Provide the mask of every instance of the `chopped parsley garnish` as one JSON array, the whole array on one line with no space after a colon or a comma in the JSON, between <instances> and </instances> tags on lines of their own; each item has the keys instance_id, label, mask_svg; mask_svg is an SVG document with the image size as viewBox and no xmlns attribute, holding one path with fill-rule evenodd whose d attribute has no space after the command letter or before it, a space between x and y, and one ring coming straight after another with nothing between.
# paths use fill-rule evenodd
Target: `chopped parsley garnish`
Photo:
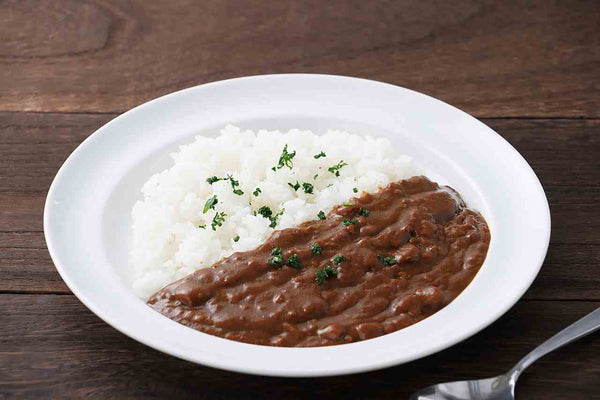
<instances>
[{"instance_id":1,"label":"chopped parsley garnish","mask_svg":"<svg viewBox=\"0 0 600 400\"><path fill-rule=\"evenodd\" d=\"M354 193L357 193L358 192L358 188L354 187L353 190Z\"/></svg>"},{"instance_id":2,"label":"chopped parsley garnish","mask_svg":"<svg viewBox=\"0 0 600 400\"><path fill-rule=\"evenodd\" d=\"M288 182L288 185L295 191L296 191L300 188L300 184L298 181L294 184Z\"/></svg>"},{"instance_id":3,"label":"chopped parsley garnish","mask_svg":"<svg viewBox=\"0 0 600 400\"><path fill-rule=\"evenodd\" d=\"M342 159L339 163L328 168L328 171L332 173L337 177L339 177L341 168L342 168L347 165Z\"/></svg>"},{"instance_id":4,"label":"chopped parsley garnish","mask_svg":"<svg viewBox=\"0 0 600 400\"><path fill-rule=\"evenodd\" d=\"M285 209L282 209L275 214L273 214L273 211L268 206L264 205L263 207L262 205L254 215L259 214L265 218L266 218L270 220L270 227L273 228L276 226L278 222L278 218L284 213Z\"/></svg>"},{"instance_id":5,"label":"chopped parsley garnish","mask_svg":"<svg viewBox=\"0 0 600 400\"><path fill-rule=\"evenodd\" d=\"M295 253L291 255L286 262L286 265L291 267L295 269L300 269L303 267L302 266L299 260L299 256Z\"/></svg>"},{"instance_id":6,"label":"chopped parsley garnish","mask_svg":"<svg viewBox=\"0 0 600 400\"><path fill-rule=\"evenodd\" d=\"M318 174L315 174L313 177L314 180L316 180L318 176Z\"/></svg>"},{"instance_id":7,"label":"chopped parsley garnish","mask_svg":"<svg viewBox=\"0 0 600 400\"><path fill-rule=\"evenodd\" d=\"M277 247L274 247L271 252L271 257L266 262L270 265L275 266L279 265L283 263L283 255L281 249Z\"/></svg>"},{"instance_id":8,"label":"chopped parsley garnish","mask_svg":"<svg viewBox=\"0 0 600 400\"><path fill-rule=\"evenodd\" d=\"M206 225L204 224L202 224L197 226L199 227L197 228L204 229L206 228Z\"/></svg>"},{"instance_id":9,"label":"chopped parsley garnish","mask_svg":"<svg viewBox=\"0 0 600 400\"><path fill-rule=\"evenodd\" d=\"M206 214L210 209L214 209L216 205L218 202L217 196L215 195L213 196L207 200L204 206L203 213Z\"/></svg>"},{"instance_id":10,"label":"chopped parsley garnish","mask_svg":"<svg viewBox=\"0 0 600 400\"><path fill-rule=\"evenodd\" d=\"M327 265L322 269L317 270L315 279L318 284L320 285L324 283L326 279L333 277L337 275L337 271L333 268L331 266Z\"/></svg>"},{"instance_id":11,"label":"chopped parsley garnish","mask_svg":"<svg viewBox=\"0 0 600 400\"><path fill-rule=\"evenodd\" d=\"M316 243L310 246L310 248L312 253L315 254L321 254L322 252L322 247L317 243Z\"/></svg>"},{"instance_id":12,"label":"chopped parsley garnish","mask_svg":"<svg viewBox=\"0 0 600 400\"><path fill-rule=\"evenodd\" d=\"M285 209L283 209L283 208L274 215L269 218L271 222L269 226L272 228L275 228L278 222L278 218L284 213Z\"/></svg>"},{"instance_id":13,"label":"chopped parsley garnish","mask_svg":"<svg viewBox=\"0 0 600 400\"><path fill-rule=\"evenodd\" d=\"M211 223L212 230L216 231L216 227L218 226L221 227L227 215L225 212L217 212L214 217Z\"/></svg>"},{"instance_id":14,"label":"chopped parsley garnish","mask_svg":"<svg viewBox=\"0 0 600 400\"><path fill-rule=\"evenodd\" d=\"M377 257L380 262L384 265L389 266L396 264L396 262L395 258L391 257L384 257L380 255L377 256Z\"/></svg>"},{"instance_id":15,"label":"chopped parsley garnish","mask_svg":"<svg viewBox=\"0 0 600 400\"><path fill-rule=\"evenodd\" d=\"M345 257L343 255L339 254L332 258L332 261L337 264L338 264L344 261L345 259Z\"/></svg>"},{"instance_id":16,"label":"chopped parsley garnish","mask_svg":"<svg viewBox=\"0 0 600 400\"><path fill-rule=\"evenodd\" d=\"M322 157L326 157L326 155L322 150L319 154L315 155L314 156L315 159L318 159Z\"/></svg>"},{"instance_id":17,"label":"chopped parsley garnish","mask_svg":"<svg viewBox=\"0 0 600 400\"><path fill-rule=\"evenodd\" d=\"M342 222L344 226L348 226L352 225L357 224L358 220L357 218L349 219L344 218Z\"/></svg>"},{"instance_id":18,"label":"chopped parsley garnish","mask_svg":"<svg viewBox=\"0 0 600 400\"><path fill-rule=\"evenodd\" d=\"M216 176L209 177L206 181L211 185L216 182L221 181L229 180L232 187L233 193L237 195L242 195L245 193L237 187L239 187L239 181L235 180L233 176L229 174L224 178L219 178Z\"/></svg>"},{"instance_id":19,"label":"chopped parsley garnish","mask_svg":"<svg viewBox=\"0 0 600 400\"><path fill-rule=\"evenodd\" d=\"M232 189L234 194L239 195L243 195L244 193L242 190L238 189L239 185L239 181L235 180L232 175L229 175L229 173L225 179L229 180L231 184Z\"/></svg>"},{"instance_id":20,"label":"chopped parsley garnish","mask_svg":"<svg viewBox=\"0 0 600 400\"><path fill-rule=\"evenodd\" d=\"M318 212L317 216L320 220L324 220L326 219L326 215L325 214L322 210Z\"/></svg>"},{"instance_id":21,"label":"chopped parsley garnish","mask_svg":"<svg viewBox=\"0 0 600 400\"><path fill-rule=\"evenodd\" d=\"M263 205L258 210L258 214L259 214L265 218L269 219L270 218L272 217L273 213L269 206Z\"/></svg>"},{"instance_id":22,"label":"chopped parsley garnish","mask_svg":"<svg viewBox=\"0 0 600 400\"><path fill-rule=\"evenodd\" d=\"M351 207L356 205L355 204L350 202L343 202L342 205L347 207Z\"/></svg>"},{"instance_id":23,"label":"chopped parsley garnish","mask_svg":"<svg viewBox=\"0 0 600 400\"><path fill-rule=\"evenodd\" d=\"M206 182L210 184L211 186L214 183L224 179L225 178L218 178L217 176L213 176L206 179Z\"/></svg>"},{"instance_id":24,"label":"chopped parsley garnish","mask_svg":"<svg viewBox=\"0 0 600 400\"><path fill-rule=\"evenodd\" d=\"M237 234L233 239L234 242L238 242L240 238L239 234L238 236Z\"/></svg>"},{"instance_id":25,"label":"chopped parsley garnish","mask_svg":"<svg viewBox=\"0 0 600 400\"><path fill-rule=\"evenodd\" d=\"M293 165L293 161L292 161L296 154L296 151L288 152L288 145L286 144L283 149L282 153L279 159L278 164L277 166L272 168L273 172L277 169L281 169L285 167L292 169Z\"/></svg>"},{"instance_id":26,"label":"chopped parsley garnish","mask_svg":"<svg viewBox=\"0 0 600 400\"><path fill-rule=\"evenodd\" d=\"M255 197L260 196L258 195L262 192L260 188L257 187L254 191L253 194Z\"/></svg>"},{"instance_id":27,"label":"chopped parsley garnish","mask_svg":"<svg viewBox=\"0 0 600 400\"><path fill-rule=\"evenodd\" d=\"M361 208L359 212L360 215L363 216L368 216L370 214L370 210L364 209Z\"/></svg>"},{"instance_id":28,"label":"chopped parsley garnish","mask_svg":"<svg viewBox=\"0 0 600 400\"><path fill-rule=\"evenodd\" d=\"M314 189L314 187L311 183L305 182L302 185L303 191L308 194L312 194Z\"/></svg>"}]
</instances>

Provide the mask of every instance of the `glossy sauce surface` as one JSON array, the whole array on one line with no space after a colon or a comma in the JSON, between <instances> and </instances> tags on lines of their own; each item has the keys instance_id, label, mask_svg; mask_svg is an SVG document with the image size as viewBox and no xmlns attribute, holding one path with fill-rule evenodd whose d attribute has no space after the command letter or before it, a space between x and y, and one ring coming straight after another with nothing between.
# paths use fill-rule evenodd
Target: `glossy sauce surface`
<instances>
[{"instance_id":1,"label":"glossy sauce surface","mask_svg":"<svg viewBox=\"0 0 600 400\"><path fill-rule=\"evenodd\" d=\"M297 227L277 231L261 246L251 251L236 253L209 268L201 269L163 288L149 299L148 304L169 318L197 330L229 339L256 344L293 347L334 345L368 339L401 329L428 317L450 303L471 281L483 263L489 246L490 232L484 219L478 212L468 209L458 194L450 187L441 187L422 176L390 184L376 193L366 193L349 201L350 205L336 206L325 219L306 222ZM285 261L296 253L302 268L293 268L284 264L277 266L267 264L273 248L280 248ZM319 284L316 279L318 270L326 268L336 271ZM310 248L315 243L322 247L321 254L315 254ZM342 255L344 259L336 264L333 260L336 255Z\"/></svg>"}]
</instances>

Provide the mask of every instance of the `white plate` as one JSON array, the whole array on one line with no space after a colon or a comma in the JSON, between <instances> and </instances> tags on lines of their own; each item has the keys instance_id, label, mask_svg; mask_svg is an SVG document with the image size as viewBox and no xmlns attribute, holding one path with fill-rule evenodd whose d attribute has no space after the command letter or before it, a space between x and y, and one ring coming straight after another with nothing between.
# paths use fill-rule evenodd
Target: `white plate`
<instances>
[{"instance_id":1,"label":"white plate","mask_svg":"<svg viewBox=\"0 0 600 400\"><path fill-rule=\"evenodd\" d=\"M325 376L365 371L407 362L444 349L478 332L502 315L522 296L539 271L549 243L550 219L548 204L541 185L530 167L514 148L487 126L463 112L438 100L410 90L373 81L338 76L293 74L248 77L207 84L170 94L137 107L111 121L88 138L71 154L58 173L50 189L45 206L44 227L48 248L59 273L72 291L94 313L121 332L151 347L189 361L233 371L276 376ZM356 133L390 137L402 153L411 155L431 178L450 185L459 191L470 206L482 211L490 227L492 237L486 261L473 281L455 301L426 320L397 332L362 342L321 348L278 348L240 343L204 334L175 323L152 310L130 292L125 282L132 205L139 198L141 185L149 176L170 166L169 153L198 134L212 135L229 122L244 128L302 128L322 132L330 127Z\"/></svg>"}]
</instances>

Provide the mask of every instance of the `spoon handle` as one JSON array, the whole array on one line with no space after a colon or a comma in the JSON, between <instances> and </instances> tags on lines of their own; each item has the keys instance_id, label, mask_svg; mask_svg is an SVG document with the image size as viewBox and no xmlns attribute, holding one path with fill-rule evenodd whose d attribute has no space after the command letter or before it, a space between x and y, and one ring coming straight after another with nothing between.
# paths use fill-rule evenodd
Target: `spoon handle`
<instances>
[{"instance_id":1,"label":"spoon handle","mask_svg":"<svg viewBox=\"0 0 600 400\"><path fill-rule=\"evenodd\" d=\"M587 335L599 329L600 329L600 307L561 331L544 342L520 360L510 372L510 375L516 378L521 372L535 361L552 351L560 347Z\"/></svg>"}]
</instances>

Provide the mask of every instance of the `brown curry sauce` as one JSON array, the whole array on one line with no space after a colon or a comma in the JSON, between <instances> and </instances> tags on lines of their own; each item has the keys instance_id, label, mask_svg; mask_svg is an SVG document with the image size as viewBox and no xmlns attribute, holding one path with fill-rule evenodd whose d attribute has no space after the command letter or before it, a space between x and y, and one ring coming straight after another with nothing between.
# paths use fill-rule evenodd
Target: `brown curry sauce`
<instances>
[{"instance_id":1,"label":"brown curry sauce","mask_svg":"<svg viewBox=\"0 0 600 400\"><path fill-rule=\"evenodd\" d=\"M478 212L468 209L458 194L450 187L441 187L422 176L390 184L376 193L366 193L349 201L351 205L336 206L325 219L306 222L296 227L277 231L262 245L254 250L236 253L209 268L201 269L163 288L149 299L148 304L157 311L171 319L196 330L233 340L263 345L295 347L334 345L368 339L399 330L424 319L446 306L464 290L484 263L490 240L490 232L484 219ZM267 262L274 248L281 248L284 261L296 254L301 267L294 268L284 264L273 266ZM327 277L321 272L322 285L317 282L317 271L326 268L331 272ZM321 253L316 255L310 246L316 243L322 247ZM339 263L332 261L337 254L344 257Z\"/></svg>"}]
</instances>

